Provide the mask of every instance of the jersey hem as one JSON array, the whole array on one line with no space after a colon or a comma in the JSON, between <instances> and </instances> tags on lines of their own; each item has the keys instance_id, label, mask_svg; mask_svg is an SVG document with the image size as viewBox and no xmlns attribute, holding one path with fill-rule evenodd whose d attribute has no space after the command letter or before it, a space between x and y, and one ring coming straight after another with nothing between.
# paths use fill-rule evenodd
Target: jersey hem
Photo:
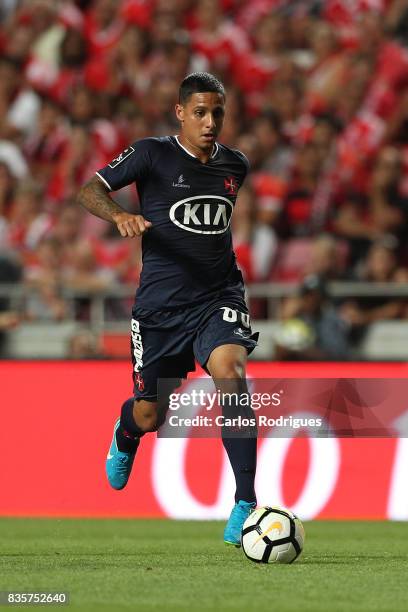
<instances>
[{"instance_id":1,"label":"jersey hem","mask_svg":"<svg viewBox=\"0 0 408 612\"><path fill-rule=\"evenodd\" d=\"M174 311L187 309L212 300L219 297L223 297L225 291L234 290L238 291L244 295L244 288L242 283L227 285L222 288L204 296L202 298L189 302L187 302L172 306L158 306L157 303L145 302L138 299L137 294L133 305L133 309L141 308L147 310L154 312L174 312Z\"/></svg>"}]
</instances>

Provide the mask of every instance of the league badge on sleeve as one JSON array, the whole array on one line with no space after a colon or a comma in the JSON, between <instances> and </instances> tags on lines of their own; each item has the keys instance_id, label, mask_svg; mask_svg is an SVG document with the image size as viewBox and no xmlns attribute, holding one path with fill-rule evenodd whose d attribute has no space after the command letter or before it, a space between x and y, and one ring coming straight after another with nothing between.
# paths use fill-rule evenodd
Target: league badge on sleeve
<instances>
[{"instance_id":1,"label":"league badge on sleeve","mask_svg":"<svg viewBox=\"0 0 408 612\"><path fill-rule=\"evenodd\" d=\"M135 152L135 149L131 146L127 147L124 151L120 153L121 154L110 163L109 162L109 167L113 169L119 165L121 163L127 158Z\"/></svg>"}]
</instances>

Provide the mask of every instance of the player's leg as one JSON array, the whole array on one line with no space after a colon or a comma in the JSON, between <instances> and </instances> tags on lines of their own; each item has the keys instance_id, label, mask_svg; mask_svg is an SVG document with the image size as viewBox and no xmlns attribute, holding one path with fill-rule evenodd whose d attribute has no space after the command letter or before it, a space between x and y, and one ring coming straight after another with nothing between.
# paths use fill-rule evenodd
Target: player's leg
<instances>
[{"instance_id":1,"label":"player's leg","mask_svg":"<svg viewBox=\"0 0 408 612\"><path fill-rule=\"evenodd\" d=\"M115 422L113 437L106 461L106 471L109 482L114 489L121 490L126 486L132 469L134 460L141 438L146 433L156 431L164 421L168 406L168 401L160 404L159 402L130 398L122 406L120 418Z\"/></svg>"},{"instance_id":2,"label":"player's leg","mask_svg":"<svg viewBox=\"0 0 408 612\"><path fill-rule=\"evenodd\" d=\"M135 398L131 398L124 403L121 410L120 423L116 436L118 448L123 451L133 451L139 440L145 433L156 431L164 420L168 407L168 400L160 404L156 401L151 401Z\"/></svg>"},{"instance_id":3,"label":"player's leg","mask_svg":"<svg viewBox=\"0 0 408 612\"><path fill-rule=\"evenodd\" d=\"M148 432L156 431L164 421L168 406L168 397L190 370L194 370L195 366L191 348L192 342L184 331L178 336L174 330L181 329L182 316L175 314L142 311L134 308L131 331L131 353L133 368L134 396L122 404L120 419L115 422L113 437L106 461L106 471L109 482L114 489L122 489L127 484L141 437ZM158 399L158 382L161 378L162 382Z\"/></svg>"},{"instance_id":4,"label":"player's leg","mask_svg":"<svg viewBox=\"0 0 408 612\"><path fill-rule=\"evenodd\" d=\"M106 461L106 473L109 483L114 489L119 490L123 489L127 483L132 469L135 456L141 438L146 432L138 428L133 418L133 410L135 402L134 398L130 398L122 405L120 418L115 422L112 441L108 453Z\"/></svg>"},{"instance_id":5,"label":"player's leg","mask_svg":"<svg viewBox=\"0 0 408 612\"><path fill-rule=\"evenodd\" d=\"M194 346L195 355L200 364L210 373L221 392L228 393L234 392L238 396L248 393L245 379L247 356L257 345L258 334L252 332L249 314L242 292L233 292L233 295L229 292L207 307L200 323ZM256 467L257 432L255 426L239 431L228 430L224 427L222 431L223 443L233 470L236 482L236 502L224 533L224 541L239 546L241 526L256 504L254 486ZM222 406L225 416L235 417L240 416L254 418L254 412L245 403L237 405Z\"/></svg>"},{"instance_id":6,"label":"player's leg","mask_svg":"<svg viewBox=\"0 0 408 612\"><path fill-rule=\"evenodd\" d=\"M257 450L256 427L248 429L242 429L236 428L232 431L224 428L222 434L222 440L234 473L236 484L235 503L224 532L224 541L239 547L242 525L256 505L255 481ZM228 344L217 347L213 350L207 363L207 368L214 380L217 389L228 398L233 397L238 398L236 404L230 401L222 406L224 418L233 418L240 415L244 418L254 418L253 412L245 401L243 406L239 406L239 397L248 393L245 376L247 357L247 349L243 346Z\"/></svg>"},{"instance_id":7,"label":"player's leg","mask_svg":"<svg viewBox=\"0 0 408 612\"><path fill-rule=\"evenodd\" d=\"M245 401L240 407L239 398L248 392L245 375L246 375L247 349L243 346L232 344L228 344L214 348L207 363L207 368L211 375L217 388L228 397L237 398L237 401L228 401L222 406L224 417L233 418L240 415L244 418L254 418L254 414ZM223 443L231 463L234 472L236 483L235 501L239 502L241 500L250 503L256 502L256 498L254 486L256 466L256 427L240 429L240 428L223 428Z\"/></svg>"},{"instance_id":8,"label":"player's leg","mask_svg":"<svg viewBox=\"0 0 408 612\"><path fill-rule=\"evenodd\" d=\"M111 486L118 490L123 489L127 484L133 465L136 453L142 436L149 431L153 431L158 410L157 399L157 380L160 369L160 361L163 356L159 349L160 346L165 348L166 342L165 338L166 334L160 334L155 321L151 322L148 316L136 318L134 309L131 324L131 339L130 343L132 364L133 390L133 397L125 401L121 408L120 418L116 421L112 440L106 461L106 475ZM151 332L151 327L155 327L155 331Z\"/></svg>"}]
</instances>

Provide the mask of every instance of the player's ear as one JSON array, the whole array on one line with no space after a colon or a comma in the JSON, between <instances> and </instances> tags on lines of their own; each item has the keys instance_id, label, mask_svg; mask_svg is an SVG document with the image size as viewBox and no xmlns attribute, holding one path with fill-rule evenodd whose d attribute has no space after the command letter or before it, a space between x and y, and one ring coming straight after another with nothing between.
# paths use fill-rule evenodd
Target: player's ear
<instances>
[{"instance_id":1,"label":"player's ear","mask_svg":"<svg viewBox=\"0 0 408 612\"><path fill-rule=\"evenodd\" d=\"M178 103L175 106L175 110L177 119L181 122L185 121L184 120L184 106Z\"/></svg>"}]
</instances>

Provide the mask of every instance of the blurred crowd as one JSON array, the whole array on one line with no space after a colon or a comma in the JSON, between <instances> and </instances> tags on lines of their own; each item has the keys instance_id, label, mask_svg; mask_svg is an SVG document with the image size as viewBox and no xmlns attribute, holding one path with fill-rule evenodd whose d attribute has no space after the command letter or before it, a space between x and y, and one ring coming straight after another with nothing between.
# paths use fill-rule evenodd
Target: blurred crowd
<instances>
[{"instance_id":1,"label":"blurred crowd","mask_svg":"<svg viewBox=\"0 0 408 612\"><path fill-rule=\"evenodd\" d=\"M0 282L24 282L32 288L24 317L34 320L63 320L67 312L64 290L98 292L116 284L137 285L141 265L139 240L121 240L113 227L83 212L74 201L79 186L133 141L144 137L178 133L174 110L180 81L191 71L208 70L222 79L227 88L227 114L221 141L246 153L252 170L241 192L232 225L236 255L247 282L300 282L301 290L278 305L275 315L290 325L282 333L282 347L287 349L298 325L308 325L308 339L325 337L310 321L328 316L327 329L338 329L337 352L319 340L307 344L320 347L320 357L346 357L350 337L374 321L407 317L406 301L393 298L351 298L335 303L328 299L325 282L335 280L406 282L408 273L408 15L408 0L2 0L0 14ZM137 192L133 185L115 195L125 209L138 210ZM3 307L0 330L16 325L16 318ZM252 306L254 316L265 317L265 303L254 299ZM88 315L86 300L78 301L76 316L85 320Z\"/></svg>"}]
</instances>

